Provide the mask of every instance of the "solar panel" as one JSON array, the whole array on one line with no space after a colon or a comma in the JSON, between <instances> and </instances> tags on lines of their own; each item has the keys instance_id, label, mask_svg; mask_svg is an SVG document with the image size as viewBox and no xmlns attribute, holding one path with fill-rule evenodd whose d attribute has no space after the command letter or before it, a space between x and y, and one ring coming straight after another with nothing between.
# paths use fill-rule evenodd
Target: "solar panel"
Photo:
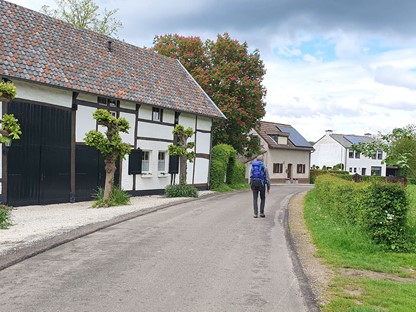
<instances>
[{"instance_id":1,"label":"solar panel","mask_svg":"<svg viewBox=\"0 0 416 312\"><path fill-rule=\"evenodd\" d=\"M356 144L364 142L364 139L362 137L350 135L346 135L343 137L353 144Z\"/></svg>"},{"instance_id":2,"label":"solar panel","mask_svg":"<svg viewBox=\"0 0 416 312\"><path fill-rule=\"evenodd\" d=\"M278 128L280 131L289 133L289 139L295 146L300 147L307 147L311 148L312 147L310 143L295 129L291 127L279 126L278 127Z\"/></svg>"}]
</instances>

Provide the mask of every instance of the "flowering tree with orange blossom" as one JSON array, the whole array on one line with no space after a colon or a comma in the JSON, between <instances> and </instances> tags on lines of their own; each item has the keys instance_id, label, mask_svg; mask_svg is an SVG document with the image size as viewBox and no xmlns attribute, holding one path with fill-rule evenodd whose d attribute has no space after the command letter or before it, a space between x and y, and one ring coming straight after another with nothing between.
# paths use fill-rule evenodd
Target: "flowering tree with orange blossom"
<instances>
[{"instance_id":1,"label":"flowering tree with orange blossom","mask_svg":"<svg viewBox=\"0 0 416 312\"><path fill-rule=\"evenodd\" d=\"M208 40L204 42L198 37L187 37L176 35L155 36L153 50L163 55L178 59L221 110L228 119L214 122L213 133L213 144L229 144L241 154L248 156L259 154L260 150L259 140L248 135L251 129L257 129L259 122L265 115L265 102L266 88L262 85L265 69L258 50L249 53L247 43L241 43L230 38L229 34L217 35L217 41Z\"/></svg>"}]
</instances>

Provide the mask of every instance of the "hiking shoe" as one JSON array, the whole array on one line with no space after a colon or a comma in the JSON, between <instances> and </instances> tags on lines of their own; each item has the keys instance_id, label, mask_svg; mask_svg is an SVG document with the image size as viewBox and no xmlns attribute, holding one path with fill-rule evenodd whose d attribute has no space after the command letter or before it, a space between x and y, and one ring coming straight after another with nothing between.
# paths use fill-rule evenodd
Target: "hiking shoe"
<instances>
[{"instance_id":1,"label":"hiking shoe","mask_svg":"<svg viewBox=\"0 0 416 312\"><path fill-rule=\"evenodd\" d=\"M260 213L260 217L263 218L265 217L265 214L264 213Z\"/></svg>"},{"instance_id":2,"label":"hiking shoe","mask_svg":"<svg viewBox=\"0 0 416 312\"><path fill-rule=\"evenodd\" d=\"M256 214L252 217L257 218L259 216Z\"/></svg>"}]
</instances>

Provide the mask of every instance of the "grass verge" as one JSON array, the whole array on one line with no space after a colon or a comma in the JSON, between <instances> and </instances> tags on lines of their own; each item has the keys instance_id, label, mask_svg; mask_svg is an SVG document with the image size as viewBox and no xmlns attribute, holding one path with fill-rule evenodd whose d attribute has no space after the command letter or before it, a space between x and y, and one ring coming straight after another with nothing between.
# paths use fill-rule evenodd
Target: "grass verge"
<instances>
[{"instance_id":1,"label":"grass verge","mask_svg":"<svg viewBox=\"0 0 416 312\"><path fill-rule=\"evenodd\" d=\"M349 224L342 223L328 215L319 206L315 198L315 191L311 190L305 198L304 207L305 220L317 249L317 255L333 268L335 276L325 294L327 304L321 307L324 312L346 311L351 312L367 312L382 311L401 312L414 311L416 303L416 253L396 253L384 252L377 246L371 243L370 238L358 228ZM416 216L416 202L411 202L409 216ZM409 218L409 225L412 231L416 231L413 219ZM409 192L416 191L416 189L409 188Z\"/></svg>"}]
</instances>

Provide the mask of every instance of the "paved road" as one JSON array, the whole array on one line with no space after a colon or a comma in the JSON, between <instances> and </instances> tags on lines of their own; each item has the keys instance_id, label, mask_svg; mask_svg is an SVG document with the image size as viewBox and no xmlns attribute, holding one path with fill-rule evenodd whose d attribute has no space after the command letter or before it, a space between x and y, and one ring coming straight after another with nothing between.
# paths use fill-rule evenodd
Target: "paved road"
<instances>
[{"instance_id":1,"label":"paved road","mask_svg":"<svg viewBox=\"0 0 416 312\"><path fill-rule=\"evenodd\" d=\"M308 188L300 186L275 186L267 199L266 219L252 217L251 192L232 193L182 204L133 219L94 233L35 256L0 272L0 311L113 311L182 311L272 311L297 312L308 311L292 263L284 228L285 205L290 195Z\"/></svg>"}]
</instances>

